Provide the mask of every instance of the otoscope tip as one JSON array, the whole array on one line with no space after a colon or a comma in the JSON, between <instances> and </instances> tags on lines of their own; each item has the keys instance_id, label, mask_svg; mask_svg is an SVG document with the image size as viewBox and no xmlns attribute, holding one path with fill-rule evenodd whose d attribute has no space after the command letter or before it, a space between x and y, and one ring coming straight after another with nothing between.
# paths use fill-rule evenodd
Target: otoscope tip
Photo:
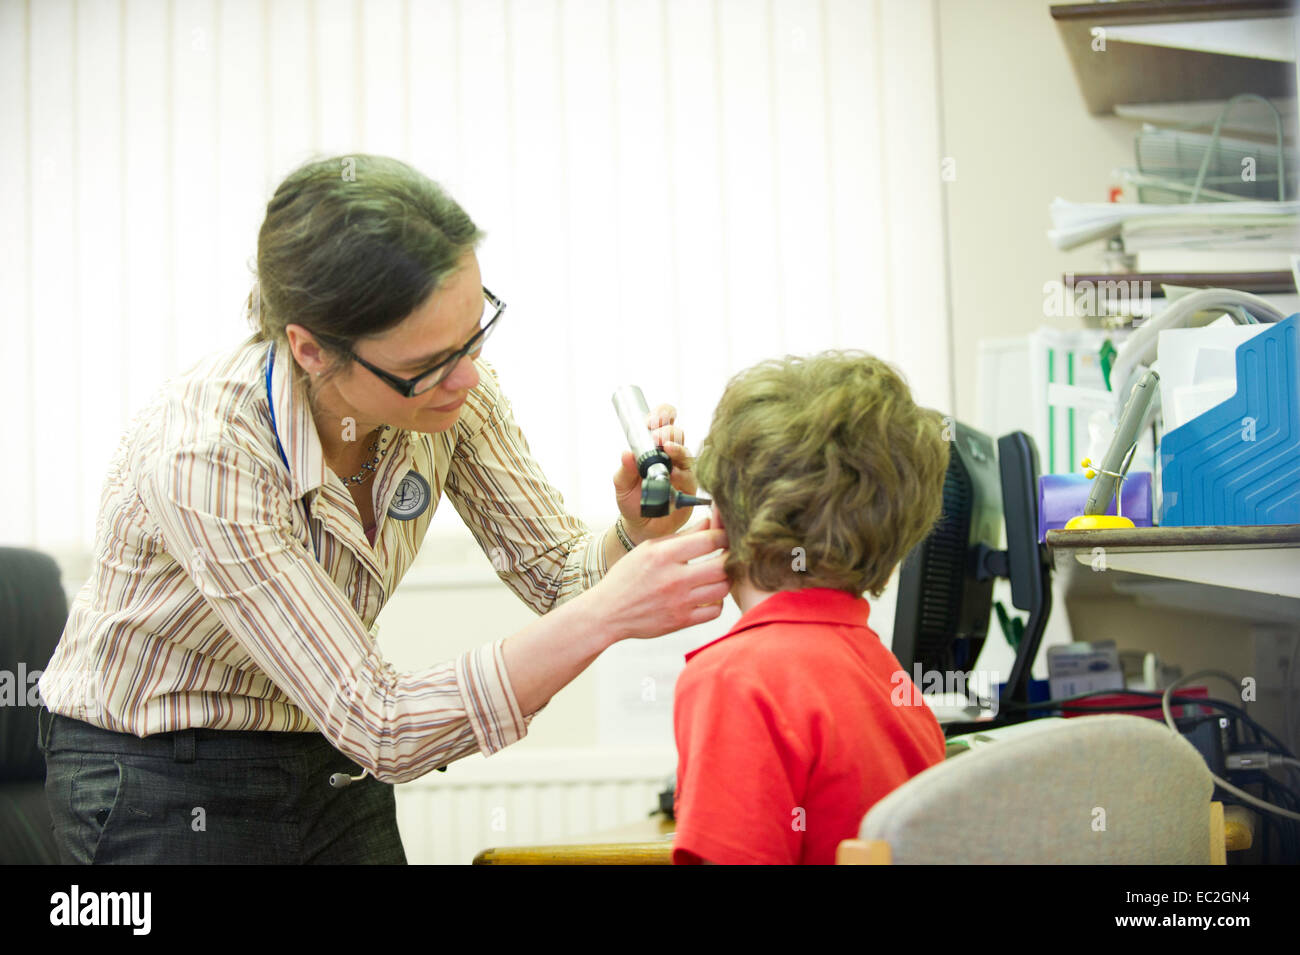
<instances>
[{"instance_id":1,"label":"otoscope tip","mask_svg":"<svg viewBox=\"0 0 1300 955\"><path fill-rule=\"evenodd\" d=\"M676 492L675 503L677 507L687 507L711 505L712 501L710 499L689 495L682 492Z\"/></svg>"}]
</instances>

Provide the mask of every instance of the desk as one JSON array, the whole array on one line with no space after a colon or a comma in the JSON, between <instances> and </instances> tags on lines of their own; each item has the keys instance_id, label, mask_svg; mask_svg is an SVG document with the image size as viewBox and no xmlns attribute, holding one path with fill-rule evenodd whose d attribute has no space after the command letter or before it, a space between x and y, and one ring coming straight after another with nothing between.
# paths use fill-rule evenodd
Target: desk
<instances>
[{"instance_id":1,"label":"desk","mask_svg":"<svg viewBox=\"0 0 1300 955\"><path fill-rule=\"evenodd\" d=\"M1284 740L1289 738L1286 674L1282 661L1289 659L1300 633L1300 525L1265 525L1257 526L1173 527L1047 531L1046 540L1075 641L1114 640L1119 650L1153 651L1166 663L1180 666L1184 673L1207 669L1255 679L1257 698L1248 706L1253 717ZM1232 691L1229 686L1210 681L1210 695L1222 698Z\"/></svg>"},{"instance_id":2,"label":"desk","mask_svg":"<svg viewBox=\"0 0 1300 955\"><path fill-rule=\"evenodd\" d=\"M1048 530L1045 541L1052 552L1056 571L1074 581L1078 565L1094 571L1116 571L1183 582L1199 588L1207 586L1245 592L1253 604L1263 607L1280 607L1294 615L1300 604L1300 525L1261 525L1257 526L1151 527L1086 530ZM1280 597L1285 601L1272 601L1267 597Z\"/></svg>"},{"instance_id":3,"label":"desk","mask_svg":"<svg viewBox=\"0 0 1300 955\"><path fill-rule=\"evenodd\" d=\"M1185 527L1047 531L1046 540L1075 640L1117 639L1123 648L1152 650L1189 669L1225 669L1244 676L1255 672L1260 665L1249 638L1263 629L1293 634L1300 617L1300 526L1294 525L1222 527Z\"/></svg>"},{"instance_id":4,"label":"desk","mask_svg":"<svg viewBox=\"0 0 1300 955\"><path fill-rule=\"evenodd\" d=\"M672 844L675 823L660 815L641 822L580 837L552 845L491 848L481 851L473 860L474 865L589 865L671 865Z\"/></svg>"}]
</instances>

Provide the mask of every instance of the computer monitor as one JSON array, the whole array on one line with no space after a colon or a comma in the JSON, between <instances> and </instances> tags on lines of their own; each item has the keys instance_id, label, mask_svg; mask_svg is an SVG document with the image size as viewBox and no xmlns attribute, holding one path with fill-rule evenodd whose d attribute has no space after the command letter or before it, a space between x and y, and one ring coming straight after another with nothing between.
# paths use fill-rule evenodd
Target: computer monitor
<instances>
[{"instance_id":1,"label":"computer monitor","mask_svg":"<svg viewBox=\"0 0 1300 955\"><path fill-rule=\"evenodd\" d=\"M944 486L942 515L929 535L908 554L901 565L892 650L905 672L915 679L915 672L962 676L961 686L969 687L969 677L989 632L994 579L1001 577L1011 580L1013 605L1030 613L1002 699L1028 702L1029 674L1050 609L1050 570L1045 549L1037 542L1037 454L1031 437L1016 431L995 442L988 436L960 422L953 422L951 454ZM1004 525L1007 547L1001 550Z\"/></svg>"},{"instance_id":2,"label":"computer monitor","mask_svg":"<svg viewBox=\"0 0 1300 955\"><path fill-rule=\"evenodd\" d=\"M929 535L908 554L901 564L892 649L906 673L912 674L917 663L922 671L970 671L978 657L987 636L992 606L993 577L977 579L975 563L979 544L994 550L1000 548L1002 525L1001 493L994 442L987 436L959 422L954 422L940 518Z\"/></svg>"}]
</instances>

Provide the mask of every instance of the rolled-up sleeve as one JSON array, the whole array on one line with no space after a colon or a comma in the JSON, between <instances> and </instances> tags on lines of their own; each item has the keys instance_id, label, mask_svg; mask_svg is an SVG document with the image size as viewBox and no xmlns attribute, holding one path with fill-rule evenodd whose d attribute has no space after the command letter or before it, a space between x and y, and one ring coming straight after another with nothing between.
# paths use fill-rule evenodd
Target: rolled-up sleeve
<instances>
[{"instance_id":1,"label":"rolled-up sleeve","mask_svg":"<svg viewBox=\"0 0 1300 955\"><path fill-rule=\"evenodd\" d=\"M446 483L448 497L501 578L525 603L539 613L545 613L598 583L607 571L602 538L566 509L562 495L548 482L515 420L510 403L501 390L492 365L479 360L480 386L474 389L474 423L459 435Z\"/></svg>"},{"instance_id":2,"label":"rolled-up sleeve","mask_svg":"<svg viewBox=\"0 0 1300 955\"><path fill-rule=\"evenodd\" d=\"M162 455L137 481L141 500L155 521L165 546L236 641L279 691L300 708L336 748L384 782L401 783L474 752L492 753L521 738L527 731L505 668L501 641L462 654L457 660L402 674L384 660L356 609L310 553L294 527L294 503L263 461L233 445L191 446Z\"/></svg>"}]
</instances>

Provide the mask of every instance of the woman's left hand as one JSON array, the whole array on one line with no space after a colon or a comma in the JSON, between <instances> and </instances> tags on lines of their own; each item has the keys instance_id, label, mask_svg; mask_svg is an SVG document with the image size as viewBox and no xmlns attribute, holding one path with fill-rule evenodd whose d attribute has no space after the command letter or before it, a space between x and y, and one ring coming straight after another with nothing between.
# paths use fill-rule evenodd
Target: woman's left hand
<instances>
[{"instance_id":1,"label":"woman's left hand","mask_svg":"<svg viewBox=\"0 0 1300 955\"><path fill-rule=\"evenodd\" d=\"M640 511L642 488L642 479L637 469L635 455L628 449L622 453L621 466L614 476L617 504L633 543L637 544L644 540L671 535L685 525L691 515L692 508L672 509L665 517L643 518ZM677 409L670 405L660 405L650 413L647 422L652 438L668 455L672 463L670 482L675 489L693 495L698 491L698 484L691 469L682 429L674 424Z\"/></svg>"}]
</instances>

